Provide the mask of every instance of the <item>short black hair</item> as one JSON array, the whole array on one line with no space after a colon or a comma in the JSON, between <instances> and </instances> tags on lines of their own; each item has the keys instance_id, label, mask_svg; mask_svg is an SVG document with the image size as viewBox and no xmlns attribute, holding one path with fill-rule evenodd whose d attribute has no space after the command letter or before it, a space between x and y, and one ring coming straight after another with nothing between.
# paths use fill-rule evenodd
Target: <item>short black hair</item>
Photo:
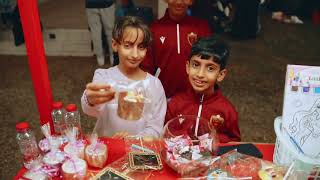
<instances>
[{"instance_id":1,"label":"short black hair","mask_svg":"<svg viewBox=\"0 0 320 180\"><path fill-rule=\"evenodd\" d=\"M215 36L211 36L209 37L201 38L193 44L191 50L189 58L189 60L194 56L200 56L202 60L203 59L207 59L207 60L213 57L213 61L219 64L221 70L226 68L227 60L229 56L229 49L226 44L222 40Z\"/></svg>"},{"instance_id":2,"label":"short black hair","mask_svg":"<svg viewBox=\"0 0 320 180\"><path fill-rule=\"evenodd\" d=\"M117 18L117 19L114 26L112 34L112 38L119 43L121 43L123 39L123 34L125 30L125 28L130 27L136 28L142 30L144 37L142 44L144 47L148 47L151 43L152 39L152 35L150 30L149 28L140 17L134 16L124 16Z\"/></svg>"}]
</instances>

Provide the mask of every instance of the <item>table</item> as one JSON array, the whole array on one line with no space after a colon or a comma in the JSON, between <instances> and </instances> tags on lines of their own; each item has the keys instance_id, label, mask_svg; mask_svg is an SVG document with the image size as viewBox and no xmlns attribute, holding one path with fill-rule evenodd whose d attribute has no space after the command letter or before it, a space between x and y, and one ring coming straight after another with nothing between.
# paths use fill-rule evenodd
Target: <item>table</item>
<instances>
[{"instance_id":1,"label":"table","mask_svg":"<svg viewBox=\"0 0 320 180\"><path fill-rule=\"evenodd\" d=\"M108 157L107 164L109 164L115 161L125 155L125 144L123 140L122 139L102 138L100 139L107 145L108 149ZM154 174L148 179L175 179L181 176L178 175L178 174L164 163L162 164L164 165L163 170L152 173ZM253 143L260 151L263 155L263 159L265 160L272 161L273 157L274 148L274 144L272 143ZM19 180L27 170L25 167L21 168L13 179L15 180ZM220 144L220 146L223 146L234 145L242 143L243 142L233 142L235 143Z\"/></svg>"}]
</instances>

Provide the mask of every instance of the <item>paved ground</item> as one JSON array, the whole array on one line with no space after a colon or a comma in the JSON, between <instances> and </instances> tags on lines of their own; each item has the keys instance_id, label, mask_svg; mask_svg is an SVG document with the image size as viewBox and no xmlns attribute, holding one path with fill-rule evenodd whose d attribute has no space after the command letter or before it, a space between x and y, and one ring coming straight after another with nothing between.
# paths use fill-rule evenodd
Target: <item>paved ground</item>
<instances>
[{"instance_id":1,"label":"paved ground","mask_svg":"<svg viewBox=\"0 0 320 180\"><path fill-rule=\"evenodd\" d=\"M242 41L234 41L226 37L227 41L230 45L231 49L231 53L230 62L228 67L229 73L222 85L222 89L224 93L232 102L236 107L239 113L239 122L243 141L264 142L275 142L275 137L273 126L273 121L275 117L281 115L282 108L284 81L286 66L288 64L320 65L320 53L319 49L320 35L319 27L313 27L309 21L302 25L283 24L272 21L268 15L262 17L262 32L258 38L254 40ZM1 101L0 110L0 118L1 122L0 133L0 142L1 146L0 161L0 179L10 179L18 170L21 166L20 154L15 139L15 123L20 120L25 119L30 122L32 127L36 133L38 140L41 136L39 125L39 119L30 75L28 67L27 58L19 56L0 56L0 97ZM61 100L65 103L75 103L80 106L80 97L85 86L85 84L91 80L93 73L97 66L94 58L64 57L48 57L48 66L53 96L55 100ZM81 119L85 132L90 132L94 124L94 119L82 114ZM62 20L60 19L57 14L57 19ZM78 17L83 19L82 15Z\"/></svg>"}]
</instances>

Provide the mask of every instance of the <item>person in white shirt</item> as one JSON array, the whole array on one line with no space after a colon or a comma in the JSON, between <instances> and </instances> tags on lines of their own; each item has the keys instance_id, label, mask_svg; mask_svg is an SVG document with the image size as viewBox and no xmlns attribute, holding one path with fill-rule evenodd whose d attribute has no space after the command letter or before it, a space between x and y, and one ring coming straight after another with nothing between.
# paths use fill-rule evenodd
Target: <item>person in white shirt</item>
<instances>
[{"instance_id":1,"label":"person in white shirt","mask_svg":"<svg viewBox=\"0 0 320 180\"><path fill-rule=\"evenodd\" d=\"M133 17L128 16L120 18L116 22L113 31L112 47L114 52L118 53L119 59L119 65L106 69L97 69L94 74L93 81L88 83L81 99L82 108L85 113L98 119L94 131L100 136L110 136L122 138L129 135L136 135L156 137L160 137L163 129L163 125L167 107L165 93L162 85L159 79L142 70L139 66L144 59L148 48L152 40L151 33L147 25L139 17ZM134 120L128 120L121 118L118 114L118 99L115 91L117 83L136 84L140 84L148 96L149 102L144 104L143 111L140 119Z\"/></svg>"}]
</instances>

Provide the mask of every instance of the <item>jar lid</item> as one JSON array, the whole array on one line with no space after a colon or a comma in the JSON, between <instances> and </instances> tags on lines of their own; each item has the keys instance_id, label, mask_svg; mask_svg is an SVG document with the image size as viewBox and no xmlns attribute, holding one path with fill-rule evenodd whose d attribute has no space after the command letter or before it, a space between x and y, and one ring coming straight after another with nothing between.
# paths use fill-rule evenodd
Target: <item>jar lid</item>
<instances>
[{"instance_id":1,"label":"jar lid","mask_svg":"<svg viewBox=\"0 0 320 180\"><path fill-rule=\"evenodd\" d=\"M54 109L58 109L63 107L63 103L59 101L60 102L54 102L52 105L52 106Z\"/></svg>"},{"instance_id":2,"label":"jar lid","mask_svg":"<svg viewBox=\"0 0 320 180\"><path fill-rule=\"evenodd\" d=\"M29 123L27 122L20 122L16 124L16 129L17 131L21 131L27 129L29 129Z\"/></svg>"},{"instance_id":3,"label":"jar lid","mask_svg":"<svg viewBox=\"0 0 320 180\"><path fill-rule=\"evenodd\" d=\"M77 109L77 108L76 104L69 104L66 106L66 110L69 112L76 111Z\"/></svg>"}]
</instances>

